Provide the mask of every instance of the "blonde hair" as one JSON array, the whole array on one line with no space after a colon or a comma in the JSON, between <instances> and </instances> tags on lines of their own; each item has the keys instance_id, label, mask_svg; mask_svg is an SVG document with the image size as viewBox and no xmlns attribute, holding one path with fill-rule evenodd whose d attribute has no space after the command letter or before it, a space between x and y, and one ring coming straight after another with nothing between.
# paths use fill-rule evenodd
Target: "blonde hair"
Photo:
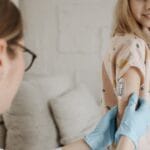
<instances>
[{"instance_id":1,"label":"blonde hair","mask_svg":"<svg viewBox=\"0 0 150 150\"><path fill-rule=\"evenodd\" d=\"M130 0L118 0L116 6L114 14L114 18L116 19L114 19L112 35L113 37L116 34L122 34L129 33L134 34L143 39L144 40L146 41L144 42L150 43L150 38L147 34L143 32L142 27L136 20L135 17L134 17L130 7Z\"/></svg>"}]
</instances>

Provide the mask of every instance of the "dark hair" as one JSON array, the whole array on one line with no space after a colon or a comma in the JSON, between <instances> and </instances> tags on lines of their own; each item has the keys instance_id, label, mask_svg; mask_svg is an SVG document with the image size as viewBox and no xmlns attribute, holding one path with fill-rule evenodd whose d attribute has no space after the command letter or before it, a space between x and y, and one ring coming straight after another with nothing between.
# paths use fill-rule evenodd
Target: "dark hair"
<instances>
[{"instance_id":1,"label":"dark hair","mask_svg":"<svg viewBox=\"0 0 150 150\"><path fill-rule=\"evenodd\" d=\"M19 40L23 38L23 23L21 13L19 9L17 7L12 1L8 0L0 0L0 38L3 38L10 42L17 42Z\"/></svg>"}]
</instances>

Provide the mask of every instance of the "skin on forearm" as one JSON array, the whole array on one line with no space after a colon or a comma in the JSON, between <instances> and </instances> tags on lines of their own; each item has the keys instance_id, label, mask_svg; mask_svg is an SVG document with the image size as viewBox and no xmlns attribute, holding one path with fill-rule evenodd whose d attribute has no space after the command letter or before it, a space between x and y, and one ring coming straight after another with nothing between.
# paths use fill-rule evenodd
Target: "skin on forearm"
<instances>
[{"instance_id":1,"label":"skin on forearm","mask_svg":"<svg viewBox=\"0 0 150 150\"><path fill-rule=\"evenodd\" d=\"M118 110L117 121L118 127L119 125L124 113L124 111L128 103L130 95L134 92L138 94L136 95L139 95L139 93L141 78L139 73L136 68L131 67L128 71L122 78L124 78L125 82L124 94L123 95L119 100L118 98Z\"/></svg>"},{"instance_id":2,"label":"skin on forearm","mask_svg":"<svg viewBox=\"0 0 150 150\"><path fill-rule=\"evenodd\" d=\"M62 150L90 150L90 147L83 141L85 140L80 139L82 140L79 140L70 144L63 147L62 146Z\"/></svg>"},{"instance_id":3,"label":"skin on forearm","mask_svg":"<svg viewBox=\"0 0 150 150\"><path fill-rule=\"evenodd\" d=\"M120 140L116 149L117 150L135 150L135 147L133 143L128 137L124 136L123 135L120 139Z\"/></svg>"}]
</instances>

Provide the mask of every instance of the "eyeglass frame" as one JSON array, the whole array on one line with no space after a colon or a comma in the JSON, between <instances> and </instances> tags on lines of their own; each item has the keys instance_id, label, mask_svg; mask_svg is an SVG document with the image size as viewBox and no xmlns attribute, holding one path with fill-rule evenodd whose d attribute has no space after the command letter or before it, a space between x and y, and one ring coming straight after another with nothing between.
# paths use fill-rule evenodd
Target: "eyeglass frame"
<instances>
[{"instance_id":1,"label":"eyeglass frame","mask_svg":"<svg viewBox=\"0 0 150 150\"><path fill-rule=\"evenodd\" d=\"M14 42L13 45L15 45L23 49L23 52L27 52L28 53L32 56L32 60L30 64L26 69L25 67L25 72L27 72L32 66L34 62L37 57L37 55L32 51L26 47L16 42ZM13 43L9 44L9 43L8 41L8 45L10 45ZM10 47L9 46L9 48L10 48Z\"/></svg>"}]
</instances>

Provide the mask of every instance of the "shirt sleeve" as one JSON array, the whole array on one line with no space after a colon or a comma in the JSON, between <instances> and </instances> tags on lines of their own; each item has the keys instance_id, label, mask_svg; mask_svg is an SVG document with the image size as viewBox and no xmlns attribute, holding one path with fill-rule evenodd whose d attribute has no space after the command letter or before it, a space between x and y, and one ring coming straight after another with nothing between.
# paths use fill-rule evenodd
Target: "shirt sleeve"
<instances>
[{"instance_id":1,"label":"shirt sleeve","mask_svg":"<svg viewBox=\"0 0 150 150\"><path fill-rule=\"evenodd\" d=\"M135 67L139 73L141 78L141 84L145 83L144 82L145 76L145 47L143 43L138 39L131 39L133 40L128 40L126 43L122 44L120 49L117 55L116 56L116 81L117 81L128 71L130 67Z\"/></svg>"}]
</instances>

